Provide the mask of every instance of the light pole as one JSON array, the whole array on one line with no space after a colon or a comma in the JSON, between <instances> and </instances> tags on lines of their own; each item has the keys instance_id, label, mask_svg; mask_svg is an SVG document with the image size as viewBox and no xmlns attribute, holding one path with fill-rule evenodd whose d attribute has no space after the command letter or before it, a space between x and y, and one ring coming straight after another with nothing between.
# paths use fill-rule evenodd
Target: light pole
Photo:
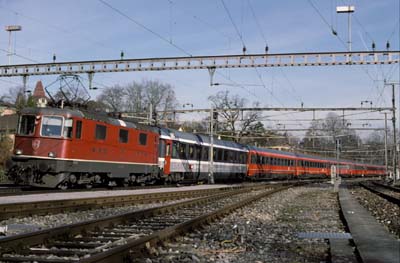
<instances>
[{"instance_id":1,"label":"light pole","mask_svg":"<svg viewBox=\"0 0 400 263\"><path fill-rule=\"evenodd\" d=\"M9 39L8 56L8 64L11 65L11 56L13 55L12 48L12 32L22 31L22 27L18 25L9 25L5 27L5 31L9 32Z\"/></svg>"},{"instance_id":2,"label":"light pole","mask_svg":"<svg viewBox=\"0 0 400 263\"><path fill-rule=\"evenodd\" d=\"M350 6L337 6L336 8L336 12L339 13L348 13L348 51L350 51L350 53L352 49L351 34L351 12L352 14L355 10L355 8L356 7L348 5Z\"/></svg>"},{"instance_id":3,"label":"light pole","mask_svg":"<svg viewBox=\"0 0 400 263\"><path fill-rule=\"evenodd\" d=\"M214 160L213 153L214 140L213 135L213 121L214 111L212 102L211 101L210 116L210 139L209 156L210 160L209 173L208 183L213 184L215 183L214 176L214 169L213 158ZM208 70L210 78L210 88L214 85L216 85L213 82L213 78L216 68L214 67L209 67Z\"/></svg>"},{"instance_id":4,"label":"light pole","mask_svg":"<svg viewBox=\"0 0 400 263\"><path fill-rule=\"evenodd\" d=\"M214 176L214 163L213 165L214 153L213 148L214 144L214 140L213 127L214 123L213 119L214 113L213 105L211 102L210 119L210 149L209 153L210 161L209 174L208 183L213 184L215 183Z\"/></svg>"},{"instance_id":5,"label":"light pole","mask_svg":"<svg viewBox=\"0 0 400 263\"><path fill-rule=\"evenodd\" d=\"M395 92L395 85L400 85L400 83L396 82L386 82L386 79L383 85L387 86L391 86L392 88L392 113L393 133L394 146L393 153L393 184L394 186L397 182L397 171L398 161L397 152L398 148L396 134L396 111ZM400 92L399 91L399 96L400 96ZM399 102L400 100L400 98L399 97Z\"/></svg>"}]
</instances>

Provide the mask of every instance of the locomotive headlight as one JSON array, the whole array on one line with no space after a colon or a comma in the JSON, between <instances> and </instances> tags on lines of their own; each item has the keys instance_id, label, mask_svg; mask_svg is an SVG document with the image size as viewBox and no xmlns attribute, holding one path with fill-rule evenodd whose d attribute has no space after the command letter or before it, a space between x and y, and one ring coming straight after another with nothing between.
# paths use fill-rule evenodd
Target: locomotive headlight
<instances>
[{"instance_id":1,"label":"locomotive headlight","mask_svg":"<svg viewBox=\"0 0 400 263\"><path fill-rule=\"evenodd\" d=\"M48 155L49 157L54 158L56 157L56 154L52 152L49 152Z\"/></svg>"},{"instance_id":2,"label":"locomotive headlight","mask_svg":"<svg viewBox=\"0 0 400 263\"><path fill-rule=\"evenodd\" d=\"M24 152L20 149L16 149L15 154L18 155L22 155L23 153Z\"/></svg>"}]
</instances>

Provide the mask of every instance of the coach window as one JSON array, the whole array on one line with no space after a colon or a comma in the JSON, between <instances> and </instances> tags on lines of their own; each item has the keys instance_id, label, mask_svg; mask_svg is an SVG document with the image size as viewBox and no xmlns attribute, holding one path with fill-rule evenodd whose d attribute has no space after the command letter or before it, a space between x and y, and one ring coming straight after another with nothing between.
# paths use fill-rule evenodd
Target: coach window
<instances>
[{"instance_id":1,"label":"coach window","mask_svg":"<svg viewBox=\"0 0 400 263\"><path fill-rule=\"evenodd\" d=\"M234 156L233 154L233 162L235 163L239 163L240 160L239 155L241 153L237 152L233 152Z\"/></svg>"},{"instance_id":2,"label":"coach window","mask_svg":"<svg viewBox=\"0 0 400 263\"><path fill-rule=\"evenodd\" d=\"M196 159L195 145L189 145L189 159L194 160Z\"/></svg>"},{"instance_id":3,"label":"coach window","mask_svg":"<svg viewBox=\"0 0 400 263\"><path fill-rule=\"evenodd\" d=\"M209 147L202 147L202 160L204 161L208 161L209 159Z\"/></svg>"},{"instance_id":4,"label":"coach window","mask_svg":"<svg viewBox=\"0 0 400 263\"><path fill-rule=\"evenodd\" d=\"M201 160L201 155L202 157L201 153L202 147L197 145L195 147L195 157L196 155L195 159L197 160Z\"/></svg>"},{"instance_id":5,"label":"coach window","mask_svg":"<svg viewBox=\"0 0 400 263\"><path fill-rule=\"evenodd\" d=\"M82 128L82 121L79 120L77 121L76 122L75 137L76 139L80 139L81 138Z\"/></svg>"},{"instance_id":6,"label":"coach window","mask_svg":"<svg viewBox=\"0 0 400 263\"><path fill-rule=\"evenodd\" d=\"M119 142L122 143L128 143L128 139L129 135L128 137L129 133L128 130L122 129L120 129L119 132ZM164 143L166 142L161 141Z\"/></svg>"},{"instance_id":7,"label":"coach window","mask_svg":"<svg viewBox=\"0 0 400 263\"><path fill-rule=\"evenodd\" d=\"M218 149L217 152L217 161L223 161L223 150L222 149Z\"/></svg>"},{"instance_id":8,"label":"coach window","mask_svg":"<svg viewBox=\"0 0 400 263\"><path fill-rule=\"evenodd\" d=\"M228 152L228 150L221 150L222 152L221 157L221 161L226 162L227 162Z\"/></svg>"},{"instance_id":9,"label":"coach window","mask_svg":"<svg viewBox=\"0 0 400 263\"><path fill-rule=\"evenodd\" d=\"M66 138L72 138L72 134L73 120L71 119L67 119L64 121L64 125L63 136Z\"/></svg>"},{"instance_id":10,"label":"coach window","mask_svg":"<svg viewBox=\"0 0 400 263\"><path fill-rule=\"evenodd\" d=\"M172 154L172 158L178 158L178 152L179 146L179 142L173 142Z\"/></svg>"},{"instance_id":11,"label":"coach window","mask_svg":"<svg viewBox=\"0 0 400 263\"><path fill-rule=\"evenodd\" d=\"M178 154L180 159L187 159L187 151L186 147L187 145L183 143L180 143L179 146L178 150Z\"/></svg>"},{"instance_id":12,"label":"coach window","mask_svg":"<svg viewBox=\"0 0 400 263\"><path fill-rule=\"evenodd\" d=\"M143 133L140 133L139 136L139 144L145 146L147 143L147 134Z\"/></svg>"}]
</instances>

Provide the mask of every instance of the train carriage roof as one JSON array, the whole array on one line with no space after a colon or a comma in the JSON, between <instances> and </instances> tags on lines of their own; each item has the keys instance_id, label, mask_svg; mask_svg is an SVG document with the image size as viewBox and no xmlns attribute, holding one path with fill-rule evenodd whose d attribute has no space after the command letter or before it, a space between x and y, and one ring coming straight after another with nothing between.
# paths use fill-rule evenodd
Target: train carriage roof
<instances>
[{"instance_id":1,"label":"train carriage roof","mask_svg":"<svg viewBox=\"0 0 400 263\"><path fill-rule=\"evenodd\" d=\"M244 145L231 141L220 140L215 138L214 137L213 144L215 145L230 148L234 148L243 151L248 151L248 148ZM203 143L210 144L210 136L199 134L198 136L200 137Z\"/></svg>"},{"instance_id":2,"label":"train carriage roof","mask_svg":"<svg viewBox=\"0 0 400 263\"><path fill-rule=\"evenodd\" d=\"M175 130L167 128L160 128L160 134L177 140L190 143L190 142L200 144L210 144L210 138L208 135L196 134L188 133ZM247 151L247 148L243 145L230 141L219 140L219 139L214 138L213 145L217 147L221 147L237 149L243 151Z\"/></svg>"},{"instance_id":3,"label":"train carriage roof","mask_svg":"<svg viewBox=\"0 0 400 263\"><path fill-rule=\"evenodd\" d=\"M252 146L247 146L249 150L259 152L274 154L284 155L292 157L296 157L296 154L292 152L281 151L273 149L263 148Z\"/></svg>"}]
</instances>

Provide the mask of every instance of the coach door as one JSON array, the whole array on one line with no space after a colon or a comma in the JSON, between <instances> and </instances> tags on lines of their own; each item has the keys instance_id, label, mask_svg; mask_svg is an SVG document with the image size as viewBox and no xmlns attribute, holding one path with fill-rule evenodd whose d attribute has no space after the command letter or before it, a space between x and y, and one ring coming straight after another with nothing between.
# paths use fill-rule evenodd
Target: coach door
<instances>
[{"instance_id":1,"label":"coach door","mask_svg":"<svg viewBox=\"0 0 400 263\"><path fill-rule=\"evenodd\" d=\"M165 140L165 153L164 170L164 174L168 175L170 174L171 160L172 145L172 141L170 140Z\"/></svg>"}]
</instances>

